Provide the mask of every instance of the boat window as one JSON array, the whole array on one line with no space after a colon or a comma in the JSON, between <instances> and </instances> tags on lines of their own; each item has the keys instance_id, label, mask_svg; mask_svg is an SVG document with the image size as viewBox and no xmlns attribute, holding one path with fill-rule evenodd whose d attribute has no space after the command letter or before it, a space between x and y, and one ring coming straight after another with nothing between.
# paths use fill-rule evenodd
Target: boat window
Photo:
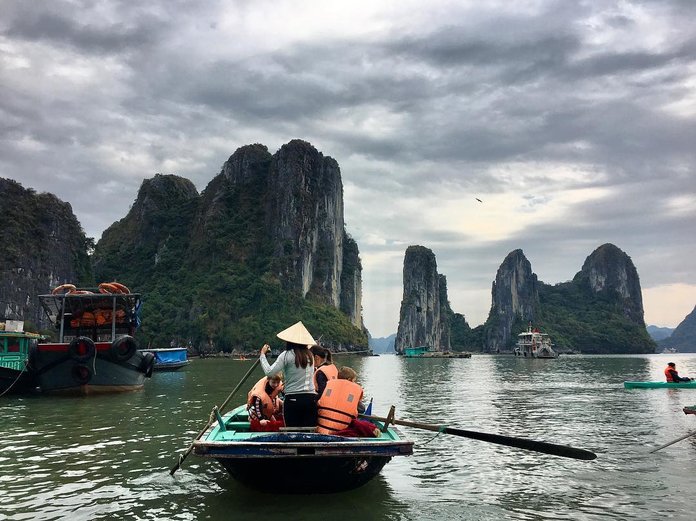
<instances>
[{"instance_id":1,"label":"boat window","mask_svg":"<svg viewBox=\"0 0 696 521\"><path fill-rule=\"evenodd\" d=\"M7 353L14 352L19 352L20 350L19 342L16 340L11 340L7 348Z\"/></svg>"}]
</instances>

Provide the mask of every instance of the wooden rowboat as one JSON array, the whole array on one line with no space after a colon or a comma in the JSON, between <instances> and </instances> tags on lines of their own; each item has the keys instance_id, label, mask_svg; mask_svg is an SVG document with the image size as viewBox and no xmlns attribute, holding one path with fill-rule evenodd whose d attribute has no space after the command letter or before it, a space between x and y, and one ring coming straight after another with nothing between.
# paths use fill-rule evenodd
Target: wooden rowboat
<instances>
[{"instance_id":1,"label":"wooden rowboat","mask_svg":"<svg viewBox=\"0 0 696 521\"><path fill-rule=\"evenodd\" d=\"M391 426L377 438L354 438L320 434L300 428L278 432L251 432L246 406L243 405L220 417L193 444L193 452L198 456L216 459L236 480L251 488L286 493L326 493L344 491L362 486L376 476L392 457L413 454L413 442L405 439L395 427ZM276 478L284 476L293 476L290 480Z\"/></svg>"}]
</instances>

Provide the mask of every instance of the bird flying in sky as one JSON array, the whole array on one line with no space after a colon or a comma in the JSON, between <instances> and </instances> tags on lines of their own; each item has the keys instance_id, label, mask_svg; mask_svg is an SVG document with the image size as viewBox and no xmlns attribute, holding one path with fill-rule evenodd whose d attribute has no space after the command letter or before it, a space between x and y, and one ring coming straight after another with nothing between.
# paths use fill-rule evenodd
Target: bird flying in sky
<instances>
[{"instance_id":1,"label":"bird flying in sky","mask_svg":"<svg viewBox=\"0 0 696 521\"><path fill-rule=\"evenodd\" d=\"M481 203L482 203L482 200L478 198L476 198L477 201Z\"/></svg>"}]
</instances>

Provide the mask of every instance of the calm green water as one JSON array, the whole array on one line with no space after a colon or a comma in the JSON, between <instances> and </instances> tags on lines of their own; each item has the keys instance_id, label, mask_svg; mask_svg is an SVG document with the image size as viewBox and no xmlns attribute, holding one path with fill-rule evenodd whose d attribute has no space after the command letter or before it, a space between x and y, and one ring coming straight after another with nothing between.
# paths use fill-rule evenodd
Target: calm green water
<instances>
[{"instance_id":1,"label":"calm green water","mask_svg":"<svg viewBox=\"0 0 696 521\"><path fill-rule=\"evenodd\" d=\"M32 397L0 399L0 519L24 520L163 519L232 519L236 521L265 519L383 519L398 520L483 519L694 519L691 512L696 483L696 435L651 455L648 450L696 429L696 417L683 415L681 408L696 403L695 390L623 390L622 380L658 380L668 359L675 360L682 375L696 375L696 355L650 355L646 356L568 356L553 360L530 360L511 357L475 356L470 359L420 360L389 356L367 358L340 357L339 365L352 365L359 373L368 397L374 396L374 413L385 414L391 404L396 405L397 417L571 445L595 451L599 459L589 462L554 457L426 431L401 428L416 444L413 456L392 459L379 477L357 491L325 496L279 496L250 491L237 484L216 463L190 455L174 478L167 473L206 421L213 404L221 404L253 363L223 359L195 360L181 372L155 374L142 392L87 398ZM261 372L257 369L233 403L240 403Z\"/></svg>"}]
</instances>

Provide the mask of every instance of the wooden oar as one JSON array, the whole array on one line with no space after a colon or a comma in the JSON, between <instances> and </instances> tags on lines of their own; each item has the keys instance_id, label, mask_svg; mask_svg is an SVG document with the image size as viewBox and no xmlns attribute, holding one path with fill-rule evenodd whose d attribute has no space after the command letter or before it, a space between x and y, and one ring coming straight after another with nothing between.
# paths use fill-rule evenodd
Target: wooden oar
<instances>
[{"instance_id":1,"label":"wooden oar","mask_svg":"<svg viewBox=\"0 0 696 521\"><path fill-rule=\"evenodd\" d=\"M416 428L459 436L517 448L569 458L585 460L591 460L596 459L597 455L590 451L573 447L531 440L523 438L506 436L453 428L442 425L435 425L395 419L391 419L391 423ZM388 420L386 418L364 415L359 415L364 418L384 422Z\"/></svg>"},{"instance_id":2,"label":"wooden oar","mask_svg":"<svg viewBox=\"0 0 696 521\"><path fill-rule=\"evenodd\" d=\"M180 455L176 465L170 470L170 475L174 475L188 455L192 452L195 441L199 439L216 420L211 416L211 418L203 429L198 434L191 443L186 452ZM257 359L227 398L219 409L220 413L222 411L230 400L247 379L260 362L260 358Z\"/></svg>"},{"instance_id":3,"label":"wooden oar","mask_svg":"<svg viewBox=\"0 0 696 521\"><path fill-rule=\"evenodd\" d=\"M691 431L685 435L658 447L650 451L649 452L649 453L653 453L657 451L667 447L680 441L689 437L696 435L696 431Z\"/></svg>"}]
</instances>

